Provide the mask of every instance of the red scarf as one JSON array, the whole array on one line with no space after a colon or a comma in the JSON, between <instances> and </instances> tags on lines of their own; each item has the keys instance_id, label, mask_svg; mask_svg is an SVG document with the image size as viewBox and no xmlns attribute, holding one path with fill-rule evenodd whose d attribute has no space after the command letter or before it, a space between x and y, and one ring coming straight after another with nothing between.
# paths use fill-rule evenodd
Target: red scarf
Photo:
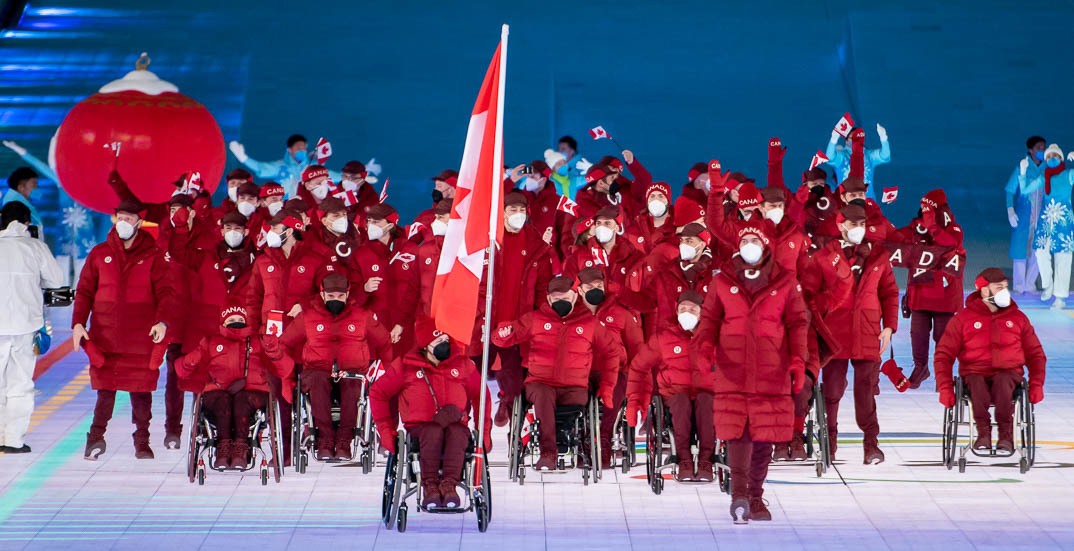
<instances>
[{"instance_id":1,"label":"red scarf","mask_svg":"<svg viewBox=\"0 0 1074 551\"><path fill-rule=\"evenodd\" d=\"M1054 168L1045 167L1045 194L1050 196L1050 181L1053 176L1062 172L1065 170L1065 163L1061 160L1060 164Z\"/></svg>"}]
</instances>

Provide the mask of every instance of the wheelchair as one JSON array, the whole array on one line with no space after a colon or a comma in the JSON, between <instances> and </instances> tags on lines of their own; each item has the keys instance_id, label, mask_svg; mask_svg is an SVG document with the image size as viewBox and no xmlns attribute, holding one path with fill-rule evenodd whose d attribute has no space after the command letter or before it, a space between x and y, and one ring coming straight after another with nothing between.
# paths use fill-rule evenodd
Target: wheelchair
<instances>
[{"instance_id":1,"label":"wheelchair","mask_svg":"<svg viewBox=\"0 0 1074 551\"><path fill-rule=\"evenodd\" d=\"M1035 419L1034 406L1029 402L1028 385L1024 379L1015 386L1012 399L1015 403L1015 412L1014 427L1018 435L1018 446L1010 452L996 450L995 445L987 450L978 450L973 448L972 443L977 434L975 418L972 414L969 390L965 386L961 377L956 376L953 381L955 390L956 402L952 408L945 408L943 432L943 462L949 471L957 464L960 473L965 473L967 452L979 457L1003 458L1018 455L1020 473L1025 474L1035 463ZM968 427L965 442L959 445L959 427Z\"/></svg>"},{"instance_id":2,"label":"wheelchair","mask_svg":"<svg viewBox=\"0 0 1074 551\"><path fill-rule=\"evenodd\" d=\"M389 454L386 463L381 512L383 521L388 530L394 526L399 532L406 532L408 512L407 498L416 496L418 511L435 514L458 514L472 511L476 513L478 528L481 533L486 531L492 515L491 484L489 472L487 452L478 457L475 453L476 441L476 431L472 431L467 449L460 484L462 489L463 503L460 507L428 509L419 504L422 500L420 478L419 447L417 437L400 429L396 445L396 453Z\"/></svg>"},{"instance_id":3,"label":"wheelchair","mask_svg":"<svg viewBox=\"0 0 1074 551\"><path fill-rule=\"evenodd\" d=\"M630 426L626 416L627 407L625 399L624 402L617 412L614 425L614 432L612 436L612 456L614 465L614 457L621 457L621 469L622 473L627 474L633 466L637 465L636 440L636 428Z\"/></svg>"},{"instance_id":4,"label":"wheelchair","mask_svg":"<svg viewBox=\"0 0 1074 551\"><path fill-rule=\"evenodd\" d=\"M650 401L646 426L646 479L654 494L661 495L664 485L663 471L670 471L673 475L677 474L679 457L677 458L670 410L665 407L662 397L655 392ZM716 440L716 451L712 460L717 482L722 492L730 494L731 490L730 468L728 463L726 444ZM694 464L698 463L698 451L696 431L692 431L691 446ZM708 482L695 482L705 484Z\"/></svg>"},{"instance_id":5,"label":"wheelchair","mask_svg":"<svg viewBox=\"0 0 1074 551\"><path fill-rule=\"evenodd\" d=\"M555 427L557 447L557 471L579 468L583 469L583 484L588 485L591 478L595 484L602 476L600 462L601 445L599 436L600 418L600 400L591 392L586 405L565 405L556 407L555 418ZM527 472L526 458L529 458L531 468L540 457L540 435L543 428L532 412L532 405L521 396L514 399L509 435L509 478L523 486Z\"/></svg>"},{"instance_id":6,"label":"wheelchair","mask_svg":"<svg viewBox=\"0 0 1074 551\"><path fill-rule=\"evenodd\" d=\"M375 379L380 362L376 361L370 367L367 373L362 374L339 370L338 364L333 365L333 380L338 381L344 379L356 379L361 381L361 390L358 406L358 417L352 441L352 458L358 458L364 475L372 472L376 459L376 454L379 444L379 436L373 423L369 397L369 388ZM301 372L297 376L293 400L292 447L292 464L297 472L305 474L311 456L315 458L316 434L309 397L301 389ZM332 392L332 422L338 424L341 414L339 388L334 386ZM327 460L326 463L338 463L338 460Z\"/></svg>"},{"instance_id":7,"label":"wheelchair","mask_svg":"<svg viewBox=\"0 0 1074 551\"><path fill-rule=\"evenodd\" d=\"M814 384L809 415L806 421L804 436L807 456L813 458L817 477L822 477L832 465L825 401L820 380Z\"/></svg>"},{"instance_id":8,"label":"wheelchair","mask_svg":"<svg viewBox=\"0 0 1074 551\"><path fill-rule=\"evenodd\" d=\"M267 406L258 410L255 414L247 438L250 448L250 454L245 467L239 472L245 472L258 468L262 485L268 485L270 467L275 481L279 483L283 474L283 444L279 429L281 425L278 402L270 397ZM222 472L230 469L218 469L213 466L216 454L217 432L214 422L208 416L202 405L202 396L199 392L196 396L191 413L191 426L188 450L188 477L190 482L204 485L207 469Z\"/></svg>"}]
</instances>

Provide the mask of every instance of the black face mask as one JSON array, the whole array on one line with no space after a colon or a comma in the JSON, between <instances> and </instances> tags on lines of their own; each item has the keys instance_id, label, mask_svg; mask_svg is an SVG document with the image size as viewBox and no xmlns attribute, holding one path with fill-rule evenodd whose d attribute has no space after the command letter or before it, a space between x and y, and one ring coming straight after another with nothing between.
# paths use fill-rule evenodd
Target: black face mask
<instances>
[{"instance_id":1,"label":"black face mask","mask_svg":"<svg viewBox=\"0 0 1074 551\"><path fill-rule=\"evenodd\" d=\"M867 206L865 199L855 199L849 202L850 205L856 205L861 207L864 208Z\"/></svg>"},{"instance_id":2,"label":"black face mask","mask_svg":"<svg viewBox=\"0 0 1074 551\"><path fill-rule=\"evenodd\" d=\"M444 197L442 192L440 190L434 189L431 194L433 201L437 203L441 201Z\"/></svg>"},{"instance_id":3,"label":"black face mask","mask_svg":"<svg viewBox=\"0 0 1074 551\"><path fill-rule=\"evenodd\" d=\"M610 195L616 195L619 191L621 187L619 183L616 181L609 186L608 193Z\"/></svg>"},{"instance_id":4,"label":"black face mask","mask_svg":"<svg viewBox=\"0 0 1074 551\"><path fill-rule=\"evenodd\" d=\"M821 185L814 186L809 189L810 193L818 197L824 196L826 191L826 185L821 184Z\"/></svg>"},{"instance_id":5,"label":"black face mask","mask_svg":"<svg viewBox=\"0 0 1074 551\"><path fill-rule=\"evenodd\" d=\"M594 288L586 292L584 296L587 303L594 305L598 305L603 302L605 298L605 294L603 290L598 288Z\"/></svg>"},{"instance_id":6,"label":"black face mask","mask_svg":"<svg viewBox=\"0 0 1074 551\"><path fill-rule=\"evenodd\" d=\"M438 361L444 361L449 358L451 351L450 344L447 340L436 345L432 350L432 356Z\"/></svg>"},{"instance_id":7,"label":"black face mask","mask_svg":"<svg viewBox=\"0 0 1074 551\"><path fill-rule=\"evenodd\" d=\"M233 322L225 325L226 328L235 329L242 329L246 327L246 323L244 322Z\"/></svg>"},{"instance_id":8,"label":"black face mask","mask_svg":"<svg viewBox=\"0 0 1074 551\"><path fill-rule=\"evenodd\" d=\"M557 300L551 303L551 307L560 317L564 317L570 313L572 309L573 305L569 301L560 299L562 300Z\"/></svg>"},{"instance_id":9,"label":"black face mask","mask_svg":"<svg viewBox=\"0 0 1074 551\"><path fill-rule=\"evenodd\" d=\"M343 300L329 300L325 302L325 306L328 311L335 316L340 314L343 310L346 304Z\"/></svg>"}]
</instances>

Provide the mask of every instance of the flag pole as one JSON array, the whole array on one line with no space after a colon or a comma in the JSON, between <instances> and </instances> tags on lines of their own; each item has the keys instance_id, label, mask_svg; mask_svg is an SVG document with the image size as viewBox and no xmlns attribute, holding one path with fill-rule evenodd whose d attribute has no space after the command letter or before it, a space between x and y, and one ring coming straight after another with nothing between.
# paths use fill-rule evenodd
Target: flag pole
<instances>
[{"instance_id":1,"label":"flag pole","mask_svg":"<svg viewBox=\"0 0 1074 551\"><path fill-rule=\"evenodd\" d=\"M509 26L504 24L501 31L501 40L498 82L498 97L496 115L496 139L493 158L497 168L492 174L500 176L490 183L493 187L493 199L490 210L489 231L489 259L486 272L485 318L483 331L482 356L477 426L478 430L477 438L476 455L482 457L484 450L485 413L489 362L489 352L491 339L492 301L494 289L494 270L499 221L503 218L503 208L497 208L502 202L501 192L503 187L502 176L503 165L502 158L502 132L505 90L506 64L506 56Z\"/></svg>"}]
</instances>

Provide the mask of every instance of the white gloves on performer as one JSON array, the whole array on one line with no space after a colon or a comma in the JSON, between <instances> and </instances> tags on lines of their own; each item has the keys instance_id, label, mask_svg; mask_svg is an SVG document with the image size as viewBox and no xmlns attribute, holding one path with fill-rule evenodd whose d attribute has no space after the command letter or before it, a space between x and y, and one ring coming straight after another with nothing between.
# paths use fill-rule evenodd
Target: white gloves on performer
<instances>
[{"instance_id":1,"label":"white gloves on performer","mask_svg":"<svg viewBox=\"0 0 1074 551\"><path fill-rule=\"evenodd\" d=\"M236 141L231 141L229 144L229 148L238 161L244 163L249 159L248 155L245 153L245 149L243 145Z\"/></svg>"}]
</instances>

